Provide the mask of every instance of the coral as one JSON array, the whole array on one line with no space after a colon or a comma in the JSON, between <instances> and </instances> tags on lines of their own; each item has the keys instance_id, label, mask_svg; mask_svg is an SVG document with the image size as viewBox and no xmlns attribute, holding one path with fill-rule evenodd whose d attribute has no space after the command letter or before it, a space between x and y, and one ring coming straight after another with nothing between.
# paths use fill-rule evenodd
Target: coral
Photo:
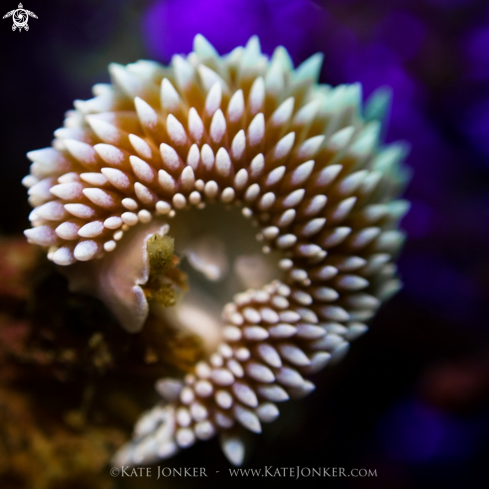
<instances>
[{"instance_id":1,"label":"coral","mask_svg":"<svg viewBox=\"0 0 489 489\"><path fill-rule=\"evenodd\" d=\"M118 445L123 437L123 432L112 427L89 426L69 425L69 420L61 424L58 418L51 413L39 410L39 405L17 390L0 388L0 432L1 436L0 451L0 481L5 488L30 488L34 489L91 487L99 489L111 489L115 485L108 475L101 475L102 470L109 460L111 450Z\"/></svg>"},{"instance_id":2,"label":"coral","mask_svg":"<svg viewBox=\"0 0 489 489\"><path fill-rule=\"evenodd\" d=\"M127 331L140 332L151 310L175 330L190 329L202 339L207 358L192 365L184 379L161 379L156 386L164 400L137 423L133 440L118 452L117 463L149 463L221 432L222 447L231 462L239 466L245 453L239 426L260 433L262 422L270 422L278 416L277 402L309 394L315 387L304 377L343 357L353 339L365 332L379 305L399 289L394 261L405 236L396 227L408 208L406 201L396 200L408 177L401 164L406 152L402 144L383 146L379 136L387 97L379 92L363 110L360 85L333 87L317 84L322 56L315 55L295 69L286 51L279 46L270 60L262 54L256 37L222 58L202 36L196 36L192 54L173 57L171 68L143 60L127 66L111 65L112 85L95 85L93 100L75 102L51 148L30 152L31 174L24 179L34 209L29 217L34 228L24 231L29 241L48 248L48 258L63 267L72 289L99 296ZM223 309L224 328L209 294L213 284L229 277L248 291L237 294ZM262 254L240 254L253 227L219 215L221 207L236 209L257 228ZM190 266L188 293L184 261ZM232 287L218 293L218 303Z\"/></svg>"},{"instance_id":3,"label":"coral","mask_svg":"<svg viewBox=\"0 0 489 489\"><path fill-rule=\"evenodd\" d=\"M187 370L202 357L194 339L181 333L170 336L161 321L148 321L142 333L136 335L124 332L97 300L87 296L68 292L65 281L38 251L22 238L1 238L0 270L3 278L0 294L0 486L7 489L115 488L117 480L110 476L106 467L116 448L124 442L141 412L155 401L154 383L158 378Z\"/></svg>"},{"instance_id":4,"label":"coral","mask_svg":"<svg viewBox=\"0 0 489 489\"><path fill-rule=\"evenodd\" d=\"M33 282L42 282L44 286L49 284L39 277L49 275L40 263L36 248L25 247L25 241L18 238L1 238L0 270L3 278L0 290L0 302L2 309L0 320L0 482L1 488L32 488L38 489L74 487L112 488L113 484L112 478L100 474L112 452L125 437L127 431L119 426L104 426L100 423L91 423L86 420L83 412L77 408L80 394L79 385L62 383L73 379L74 365L89 370L97 361L96 348L81 348L72 342L76 337L72 332L70 344L57 337L56 348L51 348L54 336L58 333L54 325L62 318L58 308L48 314L49 307L44 300L42 315L48 324L33 320L27 309L35 316L39 313L40 298L33 290ZM51 287L52 292L59 292L56 287ZM85 350L92 350L87 356Z\"/></svg>"},{"instance_id":5,"label":"coral","mask_svg":"<svg viewBox=\"0 0 489 489\"><path fill-rule=\"evenodd\" d=\"M23 276L29 272L36 262L37 254L33 252L33 248L28 246L24 239L18 238L13 241L4 238L0 238L0 255L2 258L0 261L0 275L2 279L0 282L0 300L8 300L10 301L23 298L28 293L28 288Z\"/></svg>"}]
</instances>

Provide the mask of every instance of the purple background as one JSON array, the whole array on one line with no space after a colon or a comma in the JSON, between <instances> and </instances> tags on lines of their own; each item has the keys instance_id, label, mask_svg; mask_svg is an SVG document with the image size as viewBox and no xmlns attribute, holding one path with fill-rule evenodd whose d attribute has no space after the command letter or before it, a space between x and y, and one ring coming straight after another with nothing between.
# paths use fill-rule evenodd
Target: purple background
<instances>
[{"instance_id":1,"label":"purple background","mask_svg":"<svg viewBox=\"0 0 489 489\"><path fill-rule=\"evenodd\" d=\"M28 204L19 180L29 171L25 152L49 145L54 130L61 125L63 112L71 108L73 99L89 97L92 84L108 80L106 65L113 61L127 63L143 57L168 62L173 54L190 52L195 33L203 33L222 55L245 43L252 34L259 34L263 50L269 55L279 43L287 48L296 64L318 51L325 53L321 81L332 84L362 82L365 97L384 84L394 91L387 141L404 139L412 145L408 163L414 175L406 194L413 206L402 225L410 235L399 264L405 287L374 319L372 331L354 345L345 363L317 377L318 390L301 404L286 408L282 420L269 427L257 442L248 466L364 467L377 469L377 479L354 479L301 480L341 488L351 487L380 488L486 487L489 450L489 327L488 323L489 267L489 4L483 0L328 0L162 0L154 2L114 1L41 2L32 0L24 5L40 17L29 21L30 32L12 32L9 18L0 22L1 110L0 234L20 233L27 226ZM215 441L199 445L171 463L184 466L226 467ZM238 486L258 482L250 478L233 481Z\"/></svg>"}]
</instances>

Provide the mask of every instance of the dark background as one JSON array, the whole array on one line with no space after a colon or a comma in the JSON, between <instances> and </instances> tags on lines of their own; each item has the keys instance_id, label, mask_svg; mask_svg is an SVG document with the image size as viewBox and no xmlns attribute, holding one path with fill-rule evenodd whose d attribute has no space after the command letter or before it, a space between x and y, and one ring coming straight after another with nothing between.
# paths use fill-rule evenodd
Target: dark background
<instances>
[{"instance_id":1,"label":"dark background","mask_svg":"<svg viewBox=\"0 0 489 489\"><path fill-rule=\"evenodd\" d=\"M39 17L29 20L30 31L11 32L11 18L0 21L0 211L0 237L20 234L28 225L29 206L20 180L28 171L27 151L49 146L53 131L62 125L63 113L72 107L72 100L90 98L93 83L109 81L106 67L109 62L127 63L142 58L169 62L173 53L189 53L195 33L203 33L222 55L257 33L267 54L282 43L297 64L319 50L325 54L321 82L332 84L362 82L365 96L384 84L393 89L393 103L387 140L407 140L412 147L408 162L414 175L406 194L413 207L402 224L409 237L399 264L405 288L383 308L366 336L354 344L344 363L321 373L315 380L319 388L309 398L286 407L279 421L269 426L256 442L247 466L376 468L377 479L324 479L314 481L326 487L381 488L488 487L489 433L489 251L489 3L483 0L335 0L310 2L305 0L162 0L158 1L28 0L23 5ZM228 467L215 441L198 444L169 463L175 466L199 466L221 471L221 476L191 481L196 488L219 483ZM237 487L256 483L259 479L243 478L232 481ZM3 14L15 8L18 0L2 1ZM302 479L302 484L313 484L313 479Z\"/></svg>"}]
</instances>

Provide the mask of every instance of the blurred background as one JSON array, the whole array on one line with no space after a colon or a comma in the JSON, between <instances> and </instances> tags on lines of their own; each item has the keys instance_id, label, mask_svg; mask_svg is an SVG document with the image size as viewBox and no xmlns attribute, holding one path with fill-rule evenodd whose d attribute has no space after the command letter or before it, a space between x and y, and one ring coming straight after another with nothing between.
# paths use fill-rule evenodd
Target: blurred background
<instances>
[{"instance_id":1,"label":"blurred background","mask_svg":"<svg viewBox=\"0 0 489 489\"><path fill-rule=\"evenodd\" d=\"M317 390L305 400L284 405L284 414L259 437L250 441L254 446L246 466L376 468L377 478L302 480L286 482L342 488L379 488L488 487L489 427L489 10L488 0L125 0L26 0L25 6L39 17L29 20L30 31L11 32L11 17L0 22L1 110L0 209L0 342L12 344L12 324L27 324L32 305L25 279L19 278L32 251L17 239L28 225L29 206L20 179L28 173L27 151L49 146L53 131L62 125L63 113L72 107L73 100L90 98L92 84L109 81L106 68L109 62L127 63L143 58L168 63L174 53L189 53L195 33L202 33L223 55L258 33L264 53L270 54L278 44L287 47L296 65L318 51L325 53L321 82L331 84L362 82L365 98L381 85L393 89L393 101L386 141L405 140L412 146L407 162L414 174L406 194L413 207L402 223L409 236L398 266L405 286L375 317L370 332L354 344L344 362L316 376ZM215 477L191 480L193 488L229 482L224 474L228 466L215 440L198 444L167 463L173 467L205 467ZM12 471L8 442L0 450L0 478L7 487L65 487L62 481L40 486L41 472L30 479L30 485ZM105 466L94 463L85 470L96 475L85 484L77 475L69 487L116 487ZM186 487L189 479L158 480L158 486ZM241 477L231 482L241 488L262 480ZM51 279L64 298L69 301L65 283ZM16 7L17 0L2 2L4 13ZM0 432L5 436L5 424L12 421L0 413ZM150 481L138 480L138 487L151 487ZM267 484L281 481L263 478ZM0 375L0 383L11 381Z\"/></svg>"}]
</instances>

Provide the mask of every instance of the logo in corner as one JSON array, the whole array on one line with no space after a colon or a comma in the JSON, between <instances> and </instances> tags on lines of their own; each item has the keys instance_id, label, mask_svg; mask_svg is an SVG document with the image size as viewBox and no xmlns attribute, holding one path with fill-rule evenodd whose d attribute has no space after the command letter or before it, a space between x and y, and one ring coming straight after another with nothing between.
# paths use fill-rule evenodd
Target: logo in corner
<instances>
[{"instance_id":1,"label":"logo in corner","mask_svg":"<svg viewBox=\"0 0 489 489\"><path fill-rule=\"evenodd\" d=\"M39 17L32 12L23 8L23 4L19 3L18 8L9 12L3 16L3 19L12 16L13 20L12 30L14 31L18 28L20 33L23 27L27 31L29 30L28 21L29 16L37 19Z\"/></svg>"}]
</instances>

